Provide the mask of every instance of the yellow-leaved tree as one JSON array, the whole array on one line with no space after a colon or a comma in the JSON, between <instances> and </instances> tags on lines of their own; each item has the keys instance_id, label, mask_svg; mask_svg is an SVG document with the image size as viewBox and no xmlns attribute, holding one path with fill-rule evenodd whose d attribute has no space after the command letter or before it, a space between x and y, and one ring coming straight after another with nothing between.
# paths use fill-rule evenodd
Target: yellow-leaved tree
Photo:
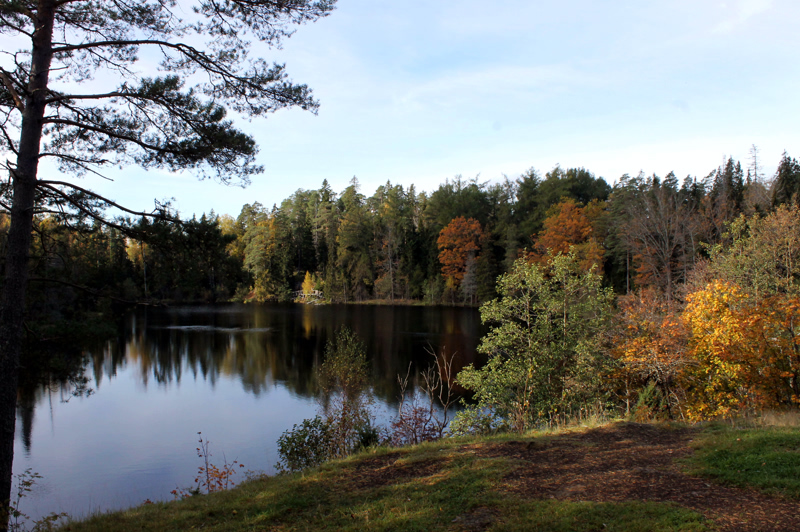
<instances>
[{"instance_id":1,"label":"yellow-leaved tree","mask_svg":"<svg viewBox=\"0 0 800 532\"><path fill-rule=\"evenodd\" d=\"M752 370L756 364L747 357L746 334L742 317L745 296L737 285L722 281L714 281L705 288L689 295L684 317L691 334L690 350L695 362L684 374L687 392L687 412L690 418L699 419L726 416L748 404L754 405L751 382Z\"/></svg>"},{"instance_id":2,"label":"yellow-leaved tree","mask_svg":"<svg viewBox=\"0 0 800 532\"><path fill-rule=\"evenodd\" d=\"M800 208L783 206L765 217L739 218L729 226L732 243L725 248L713 248L707 268L699 270L706 279L688 296L684 319L691 333L690 350L694 363L684 374L690 417L697 419L731 415L746 408L765 408L795 406L800 405Z\"/></svg>"},{"instance_id":3,"label":"yellow-leaved tree","mask_svg":"<svg viewBox=\"0 0 800 532\"><path fill-rule=\"evenodd\" d=\"M302 284L302 292L305 297L312 295L315 285L313 278L310 272L306 271L304 280Z\"/></svg>"}]
</instances>

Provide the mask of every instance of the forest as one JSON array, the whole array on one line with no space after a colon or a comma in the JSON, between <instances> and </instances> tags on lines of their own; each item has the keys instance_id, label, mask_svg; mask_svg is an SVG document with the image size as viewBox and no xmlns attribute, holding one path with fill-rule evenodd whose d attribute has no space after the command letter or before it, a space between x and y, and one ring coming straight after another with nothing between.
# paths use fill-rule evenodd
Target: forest
<instances>
[{"instance_id":1,"label":"forest","mask_svg":"<svg viewBox=\"0 0 800 532\"><path fill-rule=\"evenodd\" d=\"M367 197L355 177L344 191L336 193L325 180L318 190L300 190L271 208L256 202L243 206L237 218L211 213L181 221L179 215L135 219L119 218L111 225L92 223L92 218L50 214L37 216L31 264L35 297L31 304L33 314L59 313L66 307L90 308L105 296L122 301L290 301L302 290L319 290L327 302L397 301L476 305L496 297L496 280L521 256L540 261L548 252L565 253L573 246L585 264L596 264L607 285L620 295L651 288L669 300L679 298L697 265L710 258L715 247L732 243L731 224L740 217L764 216L793 200L800 173L797 160L784 154L775 176L765 177L757 163L745 169L732 158L703 178L649 175L622 176L613 187L584 168L554 168L543 176L533 168L517 178L491 184L455 176L430 193L387 183ZM8 220L0 211L0 246L4 246Z\"/></svg>"},{"instance_id":2,"label":"forest","mask_svg":"<svg viewBox=\"0 0 800 532\"><path fill-rule=\"evenodd\" d=\"M722 416L746 405L796 405L800 399L800 357L795 322L800 316L800 209L796 203L800 180L800 162L784 153L774 176L763 176L755 145L747 168L730 158L703 178L647 175L623 176L613 187L584 168L554 168L543 176L533 169L518 177L491 184L457 176L430 193L387 183L368 197L362 193L356 178L339 194L324 181L318 190L300 190L271 209L257 203L245 205L237 218L212 213L190 219L164 217L120 218L108 225L52 214L36 216L28 307L29 335L56 335L116 307L139 303L306 300L309 293L319 294L315 302L370 302L478 305L521 291L501 281L518 273L518 264L534 265L548 278L557 277L557 257L570 257L573 270L596 276L598 286L612 294L614 325L593 331L595 348L611 354L601 371L611 382L615 401L628 409L698 418ZM7 218L0 213L0 246L4 245ZM480 390L480 375L474 374L473 385ZM560 406L547 403L548 416Z\"/></svg>"}]
</instances>

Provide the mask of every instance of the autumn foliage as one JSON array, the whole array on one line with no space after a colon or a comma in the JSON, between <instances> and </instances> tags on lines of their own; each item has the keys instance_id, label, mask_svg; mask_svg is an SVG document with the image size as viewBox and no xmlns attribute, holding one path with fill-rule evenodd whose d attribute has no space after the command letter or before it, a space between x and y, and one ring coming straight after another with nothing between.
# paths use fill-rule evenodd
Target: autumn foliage
<instances>
[{"instance_id":1,"label":"autumn foliage","mask_svg":"<svg viewBox=\"0 0 800 532\"><path fill-rule=\"evenodd\" d=\"M457 285L463 280L467 267L468 261L476 258L483 235L480 223L476 219L459 216L454 219L440 231L437 243L439 250L439 261L442 266L442 274L446 279L451 280Z\"/></svg>"},{"instance_id":2,"label":"autumn foliage","mask_svg":"<svg viewBox=\"0 0 800 532\"><path fill-rule=\"evenodd\" d=\"M619 310L612 351L618 365L612 377L616 391L635 416L642 405L652 415L654 406L661 407L666 414L697 420L733 416L762 409L795 408L800 404L800 207L781 206L765 216L741 216L727 224L726 243L710 247L708 259L701 262L689 273L681 299L673 299L655 287L618 298ZM654 405L649 393L655 389L661 403Z\"/></svg>"},{"instance_id":3,"label":"autumn foliage","mask_svg":"<svg viewBox=\"0 0 800 532\"><path fill-rule=\"evenodd\" d=\"M543 230L539 232L535 239L534 251L529 256L535 262L543 262L548 255L567 254L572 250L579 261L580 267L586 271L597 265L602 267L604 250L598 241L592 222L602 210L597 202L585 207L581 205L572 199L566 198L552 208L549 215L543 222Z\"/></svg>"},{"instance_id":4,"label":"autumn foliage","mask_svg":"<svg viewBox=\"0 0 800 532\"><path fill-rule=\"evenodd\" d=\"M696 363L685 375L688 395L687 405L689 416L695 419L724 416L746 409L770 408L784 405L799 404L798 375L800 368L797 328L800 323L800 300L795 297L775 296L756 300L748 297L747 293L733 283L715 280L704 289L690 294L684 318L691 331L691 352Z\"/></svg>"},{"instance_id":5,"label":"autumn foliage","mask_svg":"<svg viewBox=\"0 0 800 532\"><path fill-rule=\"evenodd\" d=\"M217 466L210 461L211 454L210 449L210 442L202 437L202 433L198 431L198 447L196 448L197 456L203 460L203 465L199 466L197 475L194 480L195 486L188 488L177 488L171 491L172 495L177 499L184 499L194 495L205 494L227 490L232 488L236 485L232 478L237 472L236 467L243 468L244 465L235 460L229 463L226 459L221 467Z\"/></svg>"},{"instance_id":6,"label":"autumn foliage","mask_svg":"<svg viewBox=\"0 0 800 532\"><path fill-rule=\"evenodd\" d=\"M672 310L664 299L653 290L643 290L638 293L620 298L612 354L617 362L617 370L611 375L617 382L617 392L625 403L626 411L637 417L646 418L657 417L664 409L669 416L676 415L684 396L678 382L680 375L691 362L688 351L688 331L679 313ZM657 392L657 397L649 397L646 402L638 393L649 386Z\"/></svg>"},{"instance_id":7,"label":"autumn foliage","mask_svg":"<svg viewBox=\"0 0 800 532\"><path fill-rule=\"evenodd\" d=\"M731 411L755 402L753 376L753 370L757 365L747 355L747 334L744 317L744 295L736 285L715 280L703 290L690 294L684 318L691 331L692 354L696 364L685 376L688 382L690 417L698 419L728 415Z\"/></svg>"}]
</instances>

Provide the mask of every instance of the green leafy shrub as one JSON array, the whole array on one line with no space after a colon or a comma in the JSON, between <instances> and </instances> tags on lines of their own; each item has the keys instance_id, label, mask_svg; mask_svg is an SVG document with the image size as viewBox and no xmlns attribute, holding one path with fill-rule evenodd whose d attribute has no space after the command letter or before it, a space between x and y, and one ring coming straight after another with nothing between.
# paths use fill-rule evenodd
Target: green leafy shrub
<instances>
[{"instance_id":1,"label":"green leafy shrub","mask_svg":"<svg viewBox=\"0 0 800 532\"><path fill-rule=\"evenodd\" d=\"M645 422L668 417L668 402L664 397L662 391L658 387L656 381L650 381L647 385L638 391L636 402L631 412L633 420L639 422Z\"/></svg>"},{"instance_id":2,"label":"green leafy shrub","mask_svg":"<svg viewBox=\"0 0 800 532\"><path fill-rule=\"evenodd\" d=\"M481 306L481 319L492 326L479 345L479 351L489 355L488 363L480 370L468 365L458 374L457 382L473 392L479 408L501 418L515 431L521 432L550 421L576 405L585 405L600 400L602 387L601 377L610 361L599 342L608 323L613 295L610 289L602 288L602 278L594 269L583 270L575 254L550 256L544 265L531 264L524 258L516 261L512 270L498 279L498 293L502 296Z\"/></svg>"},{"instance_id":3,"label":"green leafy shrub","mask_svg":"<svg viewBox=\"0 0 800 532\"><path fill-rule=\"evenodd\" d=\"M294 472L319 465L332 458L334 449L333 440L333 430L330 423L321 417L317 416L312 419L306 419L299 425L294 425L292 429L284 432L278 439L278 449L280 459L276 467L281 473Z\"/></svg>"},{"instance_id":4,"label":"green leafy shrub","mask_svg":"<svg viewBox=\"0 0 800 532\"><path fill-rule=\"evenodd\" d=\"M448 428L448 433L452 436L483 435L489 435L508 430L508 426L505 419L494 414L491 410L474 405L470 405L456 413Z\"/></svg>"},{"instance_id":5,"label":"green leafy shrub","mask_svg":"<svg viewBox=\"0 0 800 532\"><path fill-rule=\"evenodd\" d=\"M356 428L356 450L367 449L381 444L381 429L369 422Z\"/></svg>"}]
</instances>

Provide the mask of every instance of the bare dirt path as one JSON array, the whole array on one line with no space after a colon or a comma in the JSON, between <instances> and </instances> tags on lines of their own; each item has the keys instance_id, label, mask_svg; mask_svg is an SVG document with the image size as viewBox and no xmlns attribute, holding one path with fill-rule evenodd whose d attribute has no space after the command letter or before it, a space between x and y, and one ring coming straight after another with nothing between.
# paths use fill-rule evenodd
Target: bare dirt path
<instances>
[{"instance_id":1,"label":"bare dirt path","mask_svg":"<svg viewBox=\"0 0 800 532\"><path fill-rule=\"evenodd\" d=\"M691 454L690 442L697 433L696 429L672 429L637 423L619 423L581 433L561 435L548 440L527 442L513 442L476 446L472 449L479 456L495 457L502 456L519 461L520 466L506 477L507 489L526 497L541 499L553 498L562 500L614 502L635 500L673 502L696 511L715 521L721 531L800 531L800 502L767 496L754 490L721 486L711 480L685 475L675 460Z\"/></svg>"}]
</instances>

